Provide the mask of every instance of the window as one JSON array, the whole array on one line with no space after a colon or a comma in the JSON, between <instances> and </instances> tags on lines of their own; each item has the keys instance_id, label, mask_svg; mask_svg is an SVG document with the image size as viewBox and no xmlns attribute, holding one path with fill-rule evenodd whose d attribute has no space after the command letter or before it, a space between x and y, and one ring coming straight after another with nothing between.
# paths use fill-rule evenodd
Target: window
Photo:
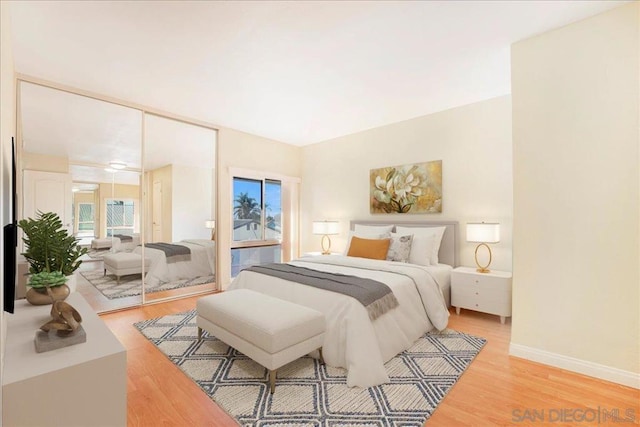
<instances>
[{"instance_id":1,"label":"window","mask_svg":"<svg viewBox=\"0 0 640 427\"><path fill-rule=\"evenodd\" d=\"M233 177L233 242L260 241L282 241L282 220L281 181L266 179L254 179Z\"/></svg>"},{"instance_id":2,"label":"window","mask_svg":"<svg viewBox=\"0 0 640 427\"><path fill-rule=\"evenodd\" d=\"M134 232L135 208L135 200L127 200L107 199L107 207L106 211L107 219L107 236L111 236L118 234L132 235Z\"/></svg>"},{"instance_id":3,"label":"window","mask_svg":"<svg viewBox=\"0 0 640 427\"><path fill-rule=\"evenodd\" d=\"M78 204L78 233L83 235L87 235L94 236L94 224L95 220L94 205L93 203L86 203L82 202Z\"/></svg>"},{"instance_id":4,"label":"window","mask_svg":"<svg viewBox=\"0 0 640 427\"><path fill-rule=\"evenodd\" d=\"M253 265L276 262L281 262L283 256L282 245L283 235L282 222L282 184L280 180L264 178L233 177L233 227L231 257L232 261L231 274L233 278L243 269Z\"/></svg>"}]
</instances>

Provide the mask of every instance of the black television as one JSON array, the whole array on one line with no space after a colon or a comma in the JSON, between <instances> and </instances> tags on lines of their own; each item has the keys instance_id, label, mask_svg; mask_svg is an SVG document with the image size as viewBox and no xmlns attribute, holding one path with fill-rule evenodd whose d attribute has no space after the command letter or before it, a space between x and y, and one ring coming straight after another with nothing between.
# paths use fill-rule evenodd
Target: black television
<instances>
[{"instance_id":1,"label":"black television","mask_svg":"<svg viewBox=\"0 0 640 427\"><path fill-rule=\"evenodd\" d=\"M17 241L18 229L17 225L16 166L16 151L14 138L12 137L11 171L10 182L10 189L11 207L8 220L3 229L3 249L4 257L3 261L4 271L3 283L4 297L4 311L14 313L14 307L16 284L17 254Z\"/></svg>"}]
</instances>

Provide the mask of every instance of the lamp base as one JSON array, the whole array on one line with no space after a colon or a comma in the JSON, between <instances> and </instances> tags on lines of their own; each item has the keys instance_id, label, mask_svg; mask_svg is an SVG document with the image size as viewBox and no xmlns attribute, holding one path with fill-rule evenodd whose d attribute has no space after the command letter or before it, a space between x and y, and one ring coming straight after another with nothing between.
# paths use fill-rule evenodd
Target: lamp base
<instances>
[{"instance_id":1,"label":"lamp base","mask_svg":"<svg viewBox=\"0 0 640 427\"><path fill-rule=\"evenodd\" d=\"M478 268L475 270L480 273L489 273L490 271L488 268L491 263L492 259L492 254L489 246L485 243L481 243L476 247L475 254L475 261ZM489 256L489 260L487 264L483 266L478 261L478 250L479 250L481 246L483 246L487 248Z\"/></svg>"},{"instance_id":2,"label":"lamp base","mask_svg":"<svg viewBox=\"0 0 640 427\"><path fill-rule=\"evenodd\" d=\"M323 235L321 242L322 250L322 255L330 255L331 241L328 235Z\"/></svg>"}]
</instances>

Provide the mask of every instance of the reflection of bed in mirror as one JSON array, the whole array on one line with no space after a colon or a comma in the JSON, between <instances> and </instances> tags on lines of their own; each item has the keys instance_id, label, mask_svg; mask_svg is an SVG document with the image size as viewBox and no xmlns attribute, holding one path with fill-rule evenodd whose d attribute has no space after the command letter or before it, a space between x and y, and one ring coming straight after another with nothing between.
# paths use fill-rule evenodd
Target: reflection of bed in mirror
<instances>
[{"instance_id":1,"label":"reflection of bed in mirror","mask_svg":"<svg viewBox=\"0 0 640 427\"><path fill-rule=\"evenodd\" d=\"M113 252L130 252L134 250L140 243L140 236L138 233L134 233L134 234L130 236L118 234L115 234L112 239L112 246Z\"/></svg>"},{"instance_id":2,"label":"reflection of bed in mirror","mask_svg":"<svg viewBox=\"0 0 640 427\"><path fill-rule=\"evenodd\" d=\"M188 249L189 257L167 255L167 252L159 248L155 248L145 245L144 252L145 258L150 259L151 264L145 278L145 284L149 287L154 287L164 283L174 282L180 280L211 277L211 281L214 281L215 261L215 241L204 239L186 239L170 244ZM134 253L142 254L142 247L139 246L134 249ZM159 246L166 246L166 244L159 244Z\"/></svg>"}]
</instances>

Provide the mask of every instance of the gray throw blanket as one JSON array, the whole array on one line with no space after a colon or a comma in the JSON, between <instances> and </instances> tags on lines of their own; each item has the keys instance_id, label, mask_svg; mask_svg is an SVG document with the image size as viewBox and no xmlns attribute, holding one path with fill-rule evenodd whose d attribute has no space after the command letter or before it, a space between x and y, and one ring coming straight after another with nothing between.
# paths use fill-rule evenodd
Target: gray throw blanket
<instances>
[{"instance_id":1,"label":"gray throw blanket","mask_svg":"<svg viewBox=\"0 0 640 427\"><path fill-rule=\"evenodd\" d=\"M173 263L181 261L191 261L191 249L185 246L166 243L147 243L144 247L160 250L165 253L167 263Z\"/></svg>"},{"instance_id":2,"label":"gray throw blanket","mask_svg":"<svg viewBox=\"0 0 640 427\"><path fill-rule=\"evenodd\" d=\"M247 270L318 288L323 289L353 297L365 307L371 320L375 319L398 305L398 301L389 287L383 283L370 279L335 273L324 272L288 264L276 264L253 265L245 270Z\"/></svg>"},{"instance_id":3,"label":"gray throw blanket","mask_svg":"<svg viewBox=\"0 0 640 427\"><path fill-rule=\"evenodd\" d=\"M128 235L118 234L114 234L113 237L119 238L122 243L127 242L132 242L133 239L132 236Z\"/></svg>"}]
</instances>

